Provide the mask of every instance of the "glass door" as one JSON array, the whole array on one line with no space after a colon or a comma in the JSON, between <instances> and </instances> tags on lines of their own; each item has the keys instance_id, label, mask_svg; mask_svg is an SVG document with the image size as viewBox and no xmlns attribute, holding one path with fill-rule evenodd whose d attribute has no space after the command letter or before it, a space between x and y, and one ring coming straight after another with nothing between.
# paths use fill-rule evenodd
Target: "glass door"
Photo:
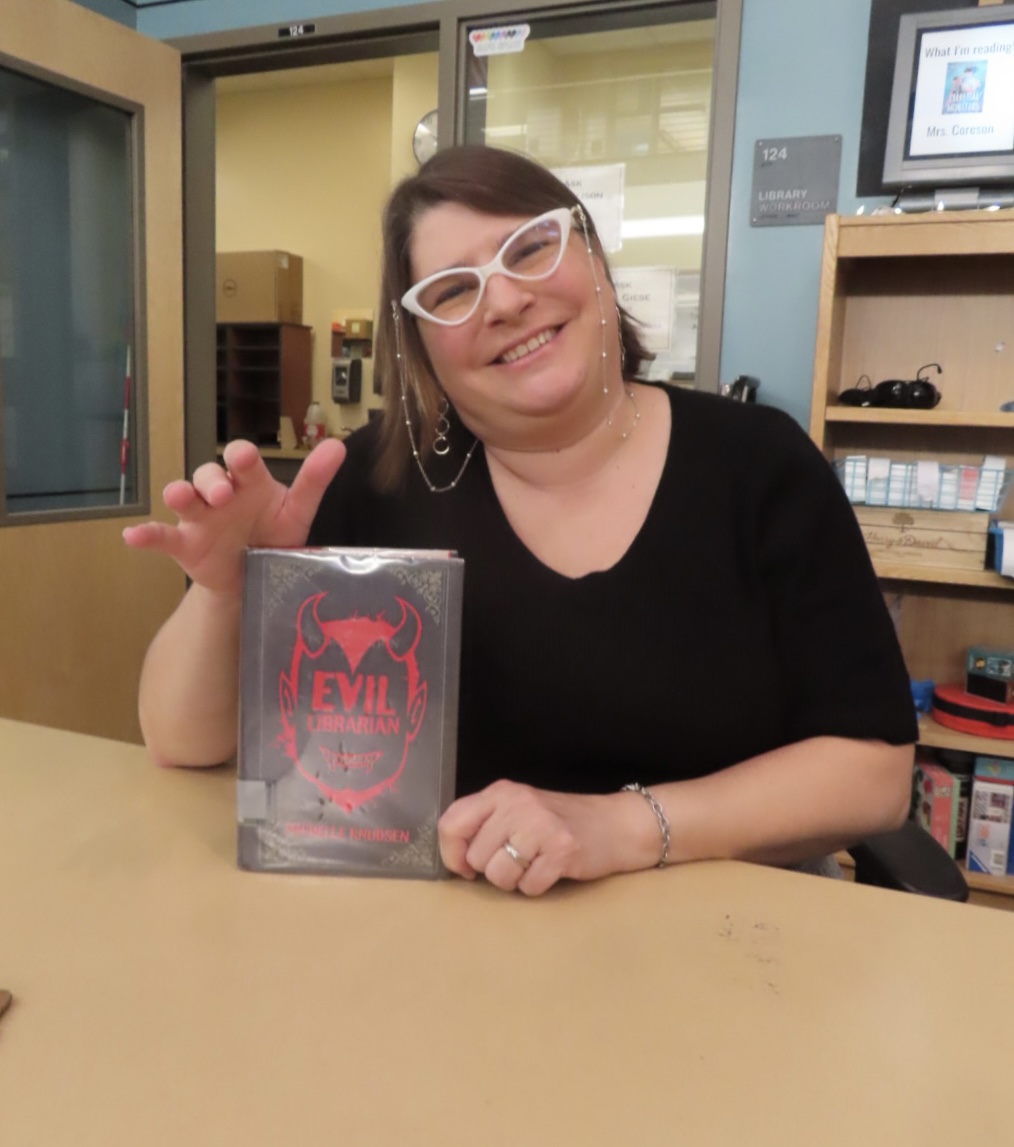
<instances>
[{"instance_id":1,"label":"glass door","mask_svg":"<svg viewBox=\"0 0 1014 1147\"><path fill-rule=\"evenodd\" d=\"M709 205L709 166L718 19L716 3L673 3L653 8L521 14L467 26L459 93L460 136L464 141L520 151L553 170L584 200L608 251L622 305L642 323L643 337L656 356L646 377L716 390L718 378L702 379L698 358L699 320ZM724 219L720 258L724 270Z\"/></svg>"}]
</instances>

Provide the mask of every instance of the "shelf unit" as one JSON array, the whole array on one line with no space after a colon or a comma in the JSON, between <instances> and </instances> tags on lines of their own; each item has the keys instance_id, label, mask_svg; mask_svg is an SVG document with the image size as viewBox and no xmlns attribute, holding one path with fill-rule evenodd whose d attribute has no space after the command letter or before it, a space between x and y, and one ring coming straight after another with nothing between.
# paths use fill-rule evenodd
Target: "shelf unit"
<instances>
[{"instance_id":1,"label":"shelf unit","mask_svg":"<svg viewBox=\"0 0 1014 1147\"><path fill-rule=\"evenodd\" d=\"M829 216L826 220L819 304L810 434L831 461L857 453L903 460L936 459L946 463L979 464L988 453L1014 460L1014 414L999 411L1000 404L1014 399L1014 211L968 212L858 217ZM963 680L965 651L973 643L1014 647L1014 580L990 572L916 566L874 559L887 597L895 599L901 642L911 677L942 682ZM913 378L924 364L939 363L944 373L928 375L941 392L941 403L931 411L836 406L837 396L867 375L873 384L888 378ZM925 717L919 724L922 745L1014 758L1014 740L981 738L948 730ZM969 876L973 890L984 881L990 894L1014 898L1014 878ZM1014 518L1011 496L1002 514Z\"/></svg>"},{"instance_id":2,"label":"shelf unit","mask_svg":"<svg viewBox=\"0 0 1014 1147\"><path fill-rule=\"evenodd\" d=\"M217 325L216 376L216 440L223 443L235 438L244 438L264 446L278 446L280 417L289 417L298 433L311 400L312 378L312 332L309 326L285 323L222 323Z\"/></svg>"}]
</instances>

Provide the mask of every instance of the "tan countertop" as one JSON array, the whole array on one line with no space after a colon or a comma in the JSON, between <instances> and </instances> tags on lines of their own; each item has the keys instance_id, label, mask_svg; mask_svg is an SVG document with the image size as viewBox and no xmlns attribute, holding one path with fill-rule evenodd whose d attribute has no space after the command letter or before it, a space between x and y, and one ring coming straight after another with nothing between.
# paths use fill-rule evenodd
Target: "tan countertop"
<instances>
[{"instance_id":1,"label":"tan countertop","mask_svg":"<svg viewBox=\"0 0 1014 1147\"><path fill-rule=\"evenodd\" d=\"M0 720L0 982L16 999L0 1023L0 1141L13 1147L178 1147L319 1143L453 1147L650 1147L760 1147L927 1144L1012 1141L1014 1120L1008 1085L1014 1054L1014 915L742 864L706 863L569 887L534 902L459 880L438 883L245 873L235 866L234 779L229 771L160 770L136 747Z\"/></svg>"}]
</instances>

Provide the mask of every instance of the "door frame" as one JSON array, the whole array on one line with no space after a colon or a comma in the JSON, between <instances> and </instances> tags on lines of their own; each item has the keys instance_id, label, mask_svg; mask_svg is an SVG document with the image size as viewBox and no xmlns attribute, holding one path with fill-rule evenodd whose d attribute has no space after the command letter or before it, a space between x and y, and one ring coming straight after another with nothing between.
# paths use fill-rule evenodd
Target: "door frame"
<instances>
[{"instance_id":1,"label":"door frame","mask_svg":"<svg viewBox=\"0 0 1014 1147\"><path fill-rule=\"evenodd\" d=\"M185 452L187 472L216 456L215 414L215 80L219 77L431 51L435 34L438 53L438 106L451 112L438 117L438 146L451 146L460 135L464 113L458 80L466 57L468 31L478 23L557 15L563 18L589 13L610 14L620 28L638 13L686 4L697 7L700 0L587 0L574 4L551 0L530 0L505 14L502 0L436 0L430 3L318 18L300 25L285 22L167 40L182 56L184 203ZM716 0L716 34L707 171L706 227L703 246L696 377L698 389L718 392L743 0Z\"/></svg>"}]
</instances>

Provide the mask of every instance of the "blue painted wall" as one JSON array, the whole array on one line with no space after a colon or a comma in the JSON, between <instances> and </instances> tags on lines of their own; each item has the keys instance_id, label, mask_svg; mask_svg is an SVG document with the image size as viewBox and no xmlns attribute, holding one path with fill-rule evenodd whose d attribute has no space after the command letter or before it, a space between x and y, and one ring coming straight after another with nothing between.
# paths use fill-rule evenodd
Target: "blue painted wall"
<instances>
[{"instance_id":1,"label":"blue painted wall","mask_svg":"<svg viewBox=\"0 0 1014 1147\"><path fill-rule=\"evenodd\" d=\"M76 0L80 5L132 28L137 27L136 10L133 5L124 0Z\"/></svg>"},{"instance_id":2,"label":"blue painted wall","mask_svg":"<svg viewBox=\"0 0 1014 1147\"><path fill-rule=\"evenodd\" d=\"M405 6L398 0L178 0L174 3L149 5L139 0L137 30L155 38L166 39L216 32L265 24L286 24L296 21L304 22L319 17Z\"/></svg>"},{"instance_id":3,"label":"blue painted wall","mask_svg":"<svg viewBox=\"0 0 1014 1147\"><path fill-rule=\"evenodd\" d=\"M855 199L870 0L838 0L834 3L815 3L811 0L744 0L740 72L737 104L721 372L724 382L740 374L756 375L762 382L760 396L807 424L809 416L823 230L819 225L751 228L750 205L755 141L762 138L841 134L843 140L837 212L851 215L862 205L867 210L889 199Z\"/></svg>"},{"instance_id":4,"label":"blue painted wall","mask_svg":"<svg viewBox=\"0 0 1014 1147\"><path fill-rule=\"evenodd\" d=\"M832 3L809 0L745 0L736 123L721 373L723 382L743 373L760 377L762 400L787 410L804 425L808 423L822 239L821 226L750 228L749 215L754 144L758 138L840 134L843 138L838 211L853 214L861 203L868 209L886 199L858 201L854 198L871 0L836 0ZM397 6L387 0L181 0L175 3L137 9L137 30L157 38L167 39L249 26Z\"/></svg>"}]
</instances>

